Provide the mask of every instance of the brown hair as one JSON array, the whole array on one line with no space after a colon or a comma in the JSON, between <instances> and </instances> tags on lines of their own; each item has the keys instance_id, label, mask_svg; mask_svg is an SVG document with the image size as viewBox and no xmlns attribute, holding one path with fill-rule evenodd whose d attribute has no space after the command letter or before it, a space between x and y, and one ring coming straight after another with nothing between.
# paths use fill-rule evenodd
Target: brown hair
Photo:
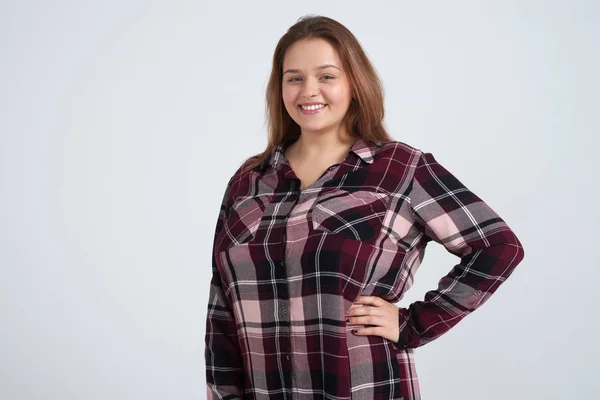
<instances>
[{"instance_id":1,"label":"brown hair","mask_svg":"<svg viewBox=\"0 0 600 400\"><path fill-rule=\"evenodd\" d=\"M352 100L343 122L351 136L359 139L386 142L393 141L383 126L384 110L384 89L375 70L355 36L342 24L328 17L316 15L308 15L300 18L280 39L273 54L272 68L266 91L266 104L265 111L268 127L268 147L261 153L250 158L256 159L248 164L247 169L255 168L263 163L276 145L293 143L300 135L300 128L287 112L283 103L282 88L283 59L288 48L296 42L303 39L324 39L337 51L353 91Z\"/></svg>"}]
</instances>

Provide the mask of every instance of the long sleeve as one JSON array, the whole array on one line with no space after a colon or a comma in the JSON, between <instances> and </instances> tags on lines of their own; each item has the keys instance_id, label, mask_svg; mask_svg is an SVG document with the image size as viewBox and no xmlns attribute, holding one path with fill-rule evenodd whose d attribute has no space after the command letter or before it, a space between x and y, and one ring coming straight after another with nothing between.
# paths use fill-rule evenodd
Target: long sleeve
<instances>
[{"instance_id":1,"label":"long sleeve","mask_svg":"<svg viewBox=\"0 0 600 400\"><path fill-rule=\"evenodd\" d=\"M427 292L423 301L415 301L407 308L399 308L400 326L399 346L415 348L430 342L445 333L486 301L509 276L524 257L523 247L514 233L501 218L475 194L468 189L454 176L434 159L432 153L422 153L415 171L409 196L415 225L424 235L420 246L424 246L431 240L441 244L451 253L462 259L440 280L437 289Z\"/></svg>"},{"instance_id":2,"label":"long sleeve","mask_svg":"<svg viewBox=\"0 0 600 400\"><path fill-rule=\"evenodd\" d=\"M232 309L223 291L221 278L215 257L215 248L217 237L223 226L226 216L232 179L230 180L225 191L220 209L215 231L212 254L212 277L210 284L206 322L205 349L207 399L222 399L226 400L237 399L242 399L244 390L244 377L242 359L237 339L237 328Z\"/></svg>"}]
</instances>

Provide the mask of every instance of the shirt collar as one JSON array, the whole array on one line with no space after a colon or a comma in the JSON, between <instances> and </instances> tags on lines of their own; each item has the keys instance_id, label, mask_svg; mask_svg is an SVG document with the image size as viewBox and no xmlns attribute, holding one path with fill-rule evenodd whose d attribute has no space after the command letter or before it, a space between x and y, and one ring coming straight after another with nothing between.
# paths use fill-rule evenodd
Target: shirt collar
<instances>
[{"instance_id":1,"label":"shirt collar","mask_svg":"<svg viewBox=\"0 0 600 400\"><path fill-rule=\"evenodd\" d=\"M353 144L349 150L349 154L351 152L357 155L360 159L369 164L373 163L374 158L382 144L382 142L374 141L370 141L362 139L357 139ZM282 143L274 147L261 166L263 170L268 166L271 166L275 170L285 159L285 150L286 148Z\"/></svg>"}]
</instances>

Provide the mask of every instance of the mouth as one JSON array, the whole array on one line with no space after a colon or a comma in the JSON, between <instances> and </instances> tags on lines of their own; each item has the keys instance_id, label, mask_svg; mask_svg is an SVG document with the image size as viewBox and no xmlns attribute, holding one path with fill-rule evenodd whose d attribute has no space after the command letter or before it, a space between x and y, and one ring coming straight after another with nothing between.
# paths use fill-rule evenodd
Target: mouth
<instances>
[{"instance_id":1,"label":"mouth","mask_svg":"<svg viewBox=\"0 0 600 400\"><path fill-rule=\"evenodd\" d=\"M327 104L319 104L321 105L313 106L309 106L308 109L303 108L300 104L298 107L299 111L304 114L310 115L312 114L316 114L322 112L327 106Z\"/></svg>"}]
</instances>

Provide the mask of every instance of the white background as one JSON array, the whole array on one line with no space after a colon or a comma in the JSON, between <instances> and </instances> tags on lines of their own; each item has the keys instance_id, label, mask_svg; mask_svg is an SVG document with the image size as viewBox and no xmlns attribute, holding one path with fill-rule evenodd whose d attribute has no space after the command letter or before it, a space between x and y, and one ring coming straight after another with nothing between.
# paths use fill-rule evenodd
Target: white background
<instances>
[{"instance_id":1,"label":"white background","mask_svg":"<svg viewBox=\"0 0 600 400\"><path fill-rule=\"evenodd\" d=\"M213 231L226 182L243 160L266 146L264 97L273 51L279 38L303 14L316 13L334 18L349 28L363 45L385 85L386 125L394 138L434 154L437 159L504 218L525 246L525 259L488 302L445 335L415 351L423 399L596 399L600 390L598 371L599 348L598 176L600 7L593 1L304 1L300 2L102 1L0 1L0 399L203 399L205 395L204 338ZM422 298L458 260L436 243L431 243L414 285L399 306Z\"/></svg>"}]
</instances>

